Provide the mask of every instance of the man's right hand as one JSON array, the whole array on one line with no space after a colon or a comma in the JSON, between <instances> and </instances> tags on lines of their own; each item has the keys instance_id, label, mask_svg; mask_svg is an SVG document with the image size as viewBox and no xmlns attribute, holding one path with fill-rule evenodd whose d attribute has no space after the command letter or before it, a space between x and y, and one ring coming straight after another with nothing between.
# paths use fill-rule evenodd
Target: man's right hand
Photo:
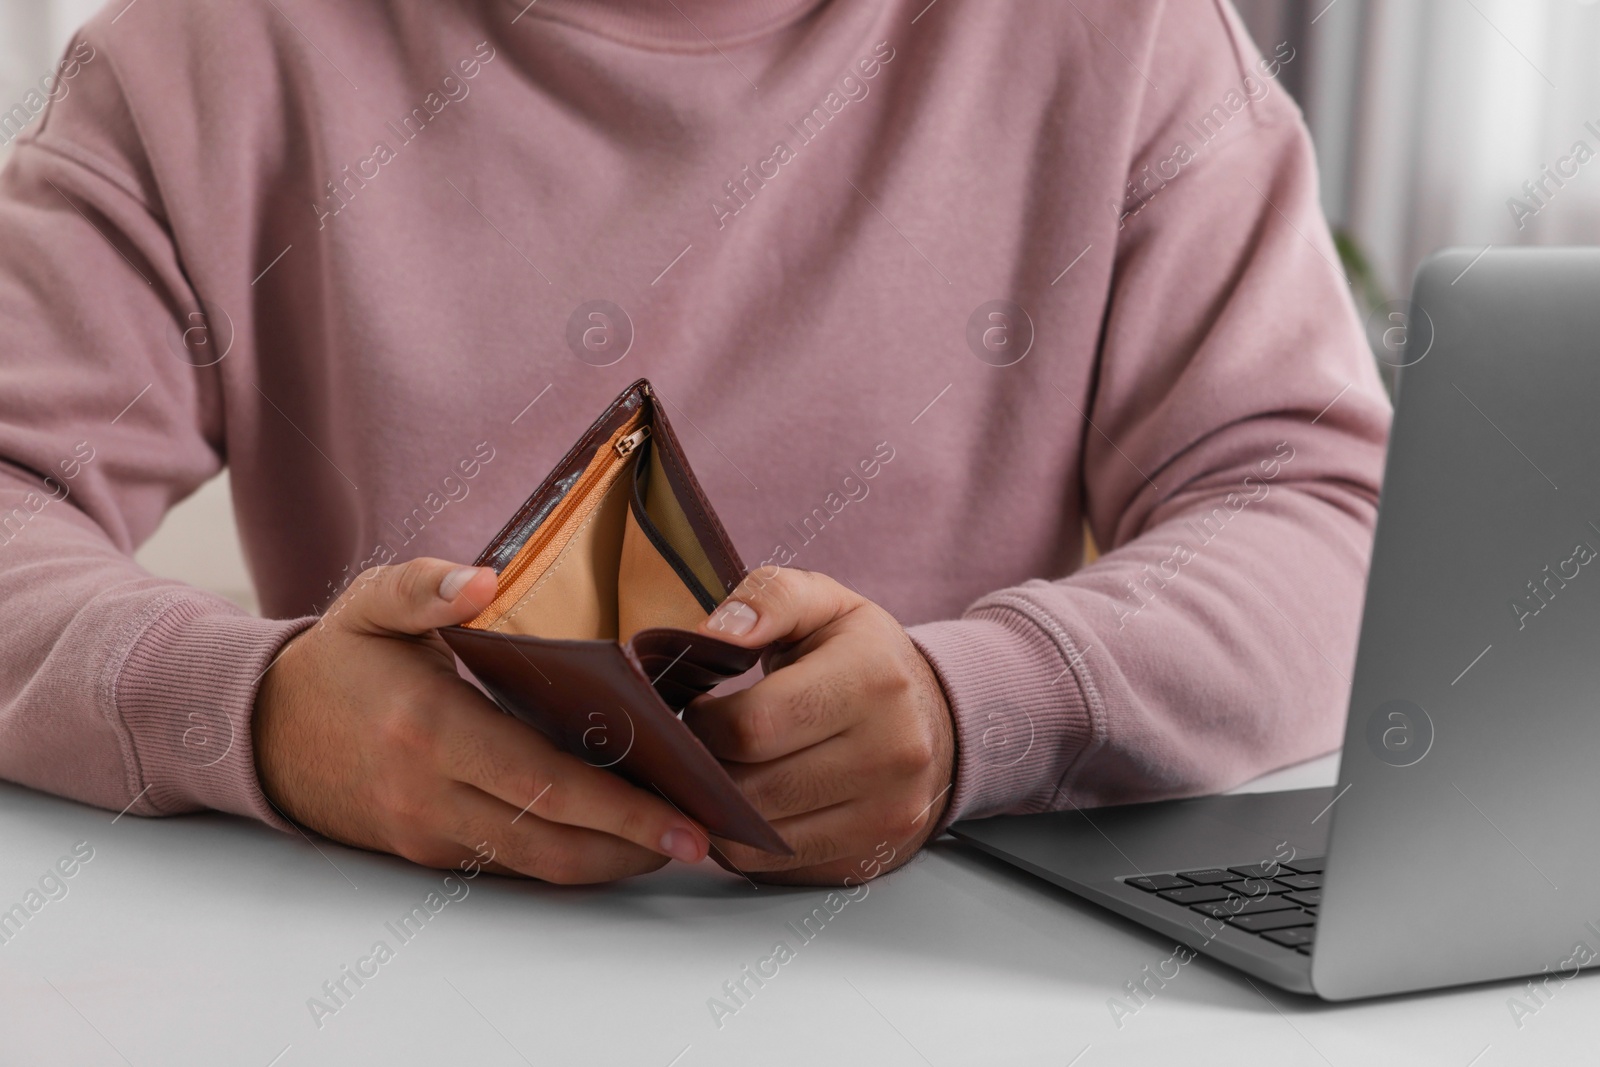
<instances>
[{"instance_id":1,"label":"man's right hand","mask_svg":"<svg viewBox=\"0 0 1600 1067\"><path fill-rule=\"evenodd\" d=\"M435 629L470 620L496 595L494 571L423 558L364 572L314 626L292 640L265 674L258 691L252 724L257 767L265 794L285 816L337 841L393 853L430 867L453 868L489 844L497 860L489 868L564 884L601 882L656 870L670 857L693 863L705 858L707 835L663 800L554 747L540 732L504 714L456 673L454 657Z\"/></svg>"}]
</instances>

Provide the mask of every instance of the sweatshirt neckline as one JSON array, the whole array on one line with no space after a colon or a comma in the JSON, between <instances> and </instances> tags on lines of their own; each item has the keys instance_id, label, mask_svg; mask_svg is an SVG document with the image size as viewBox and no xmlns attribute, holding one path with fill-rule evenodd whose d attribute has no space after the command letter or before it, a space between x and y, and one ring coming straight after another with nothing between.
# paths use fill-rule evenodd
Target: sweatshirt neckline
<instances>
[{"instance_id":1,"label":"sweatshirt neckline","mask_svg":"<svg viewBox=\"0 0 1600 1067\"><path fill-rule=\"evenodd\" d=\"M525 11L634 45L679 50L710 50L767 35L800 20L828 0L536 0Z\"/></svg>"}]
</instances>

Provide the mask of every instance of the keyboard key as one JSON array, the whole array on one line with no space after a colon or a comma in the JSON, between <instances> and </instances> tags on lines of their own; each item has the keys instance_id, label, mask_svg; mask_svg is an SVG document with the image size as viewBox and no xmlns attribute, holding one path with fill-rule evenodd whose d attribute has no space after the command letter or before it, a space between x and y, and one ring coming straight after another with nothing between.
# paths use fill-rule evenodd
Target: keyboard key
<instances>
[{"instance_id":1,"label":"keyboard key","mask_svg":"<svg viewBox=\"0 0 1600 1067\"><path fill-rule=\"evenodd\" d=\"M1228 870L1220 868L1205 869L1177 872L1179 876L1196 885L1215 885L1234 880L1239 876Z\"/></svg>"},{"instance_id":2,"label":"keyboard key","mask_svg":"<svg viewBox=\"0 0 1600 1067\"><path fill-rule=\"evenodd\" d=\"M1193 910L1217 919L1230 919L1238 916L1286 910L1296 910L1295 905L1288 903L1283 896L1269 896L1264 898L1247 900L1236 897L1232 897L1220 902L1193 905Z\"/></svg>"},{"instance_id":3,"label":"keyboard key","mask_svg":"<svg viewBox=\"0 0 1600 1067\"><path fill-rule=\"evenodd\" d=\"M1309 908L1320 907L1321 889L1316 890L1308 890L1287 894L1285 899L1299 905Z\"/></svg>"},{"instance_id":4,"label":"keyboard key","mask_svg":"<svg viewBox=\"0 0 1600 1067\"><path fill-rule=\"evenodd\" d=\"M1288 889L1268 880L1251 878L1227 883L1223 883L1223 887L1246 897L1258 897L1271 894L1288 893Z\"/></svg>"},{"instance_id":5,"label":"keyboard key","mask_svg":"<svg viewBox=\"0 0 1600 1067\"><path fill-rule=\"evenodd\" d=\"M1230 895L1227 891L1217 886L1188 886L1190 887L1163 891L1159 895L1163 898L1178 904L1187 905L1206 903L1227 899Z\"/></svg>"},{"instance_id":6,"label":"keyboard key","mask_svg":"<svg viewBox=\"0 0 1600 1067\"><path fill-rule=\"evenodd\" d=\"M1124 879L1125 883L1134 887L1150 892L1187 887L1190 883L1173 875L1159 874L1149 876L1131 877Z\"/></svg>"},{"instance_id":7,"label":"keyboard key","mask_svg":"<svg viewBox=\"0 0 1600 1067\"><path fill-rule=\"evenodd\" d=\"M1325 857L1314 857L1294 858L1282 865L1286 870L1305 874L1319 874L1324 871Z\"/></svg>"},{"instance_id":8,"label":"keyboard key","mask_svg":"<svg viewBox=\"0 0 1600 1067\"><path fill-rule=\"evenodd\" d=\"M1305 912L1297 911L1278 911L1249 915L1244 915L1231 920L1231 925L1253 932L1260 933L1298 926L1309 926L1315 923L1315 916Z\"/></svg>"},{"instance_id":9,"label":"keyboard key","mask_svg":"<svg viewBox=\"0 0 1600 1067\"><path fill-rule=\"evenodd\" d=\"M1229 869L1243 879L1252 879L1273 878L1285 873L1290 874L1298 872L1285 867L1276 861L1268 861L1252 865L1233 867Z\"/></svg>"},{"instance_id":10,"label":"keyboard key","mask_svg":"<svg viewBox=\"0 0 1600 1067\"><path fill-rule=\"evenodd\" d=\"M1277 878L1278 883L1292 890L1303 890L1320 889L1322 885L1322 875L1318 873L1298 875L1284 875Z\"/></svg>"},{"instance_id":11,"label":"keyboard key","mask_svg":"<svg viewBox=\"0 0 1600 1067\"><path fill-rule=\"evenodd\" d=\"M1303 946L1308 946L1313 942L1315 934L1315 927L1301 926L1290 928L1264 932L1262 936L1266 939L1289 948L1297 948Z\"/></svg>"}]
</instances>

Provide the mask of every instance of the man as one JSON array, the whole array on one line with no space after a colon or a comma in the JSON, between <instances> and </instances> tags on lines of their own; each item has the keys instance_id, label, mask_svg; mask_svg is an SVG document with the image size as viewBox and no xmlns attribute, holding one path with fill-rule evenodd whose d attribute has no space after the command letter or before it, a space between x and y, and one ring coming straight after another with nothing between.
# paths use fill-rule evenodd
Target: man
<instances>
[{"instance_id":1,"label":"man","mask_svg":"<svg viewBox=\"0 0 1600 1067\"><path fill-rule=\"evenodd\" d=\"M790 860L719 842L718 860L769 880L831 882L896 865L953 818L1207 792L1337 744L1389 412L1317 207L1312 154L1297 111L1274 81L1293 49L1259 54L1221 0L1158 4L878 0L540 0L539 4L147 0L106 10L82 32L95 57L20 141L0 183L0 516L0 598L12 623L0 660L0 776L111 808L157 815L212 807L449 867L491 844L499 869L562 882L602 881L706 856L712 842L663 800L562 753L461 681L433 628L471 618L494 589L491 573L464 567L610 397L638 375L656 382L709 494L756 573L706 625L727 638L783 648L753 688L697 703L685 717L797 851ZM140 570L128 558L170 506L226 465L264 619ZM1083 568L1085 524L1105 554Z\"/></svg>"}]
</instances>

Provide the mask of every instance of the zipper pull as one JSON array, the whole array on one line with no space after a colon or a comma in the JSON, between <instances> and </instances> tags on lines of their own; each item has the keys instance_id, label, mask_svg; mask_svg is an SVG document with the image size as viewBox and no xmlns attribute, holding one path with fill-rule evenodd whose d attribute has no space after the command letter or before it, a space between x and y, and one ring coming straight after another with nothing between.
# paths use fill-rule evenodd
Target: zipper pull
<instances>
[{"instance_id":1,"label":"zipper pull","mask_svg":"<svg viewBox=\"0 0 1600 1067\"><path fill-rule=\"evenodd\" d=\"M645 425L618 441L614 446L615 450L619 457L625 458L637 449L650 435L650 427Z\"/></svg>"}]
</instances>

